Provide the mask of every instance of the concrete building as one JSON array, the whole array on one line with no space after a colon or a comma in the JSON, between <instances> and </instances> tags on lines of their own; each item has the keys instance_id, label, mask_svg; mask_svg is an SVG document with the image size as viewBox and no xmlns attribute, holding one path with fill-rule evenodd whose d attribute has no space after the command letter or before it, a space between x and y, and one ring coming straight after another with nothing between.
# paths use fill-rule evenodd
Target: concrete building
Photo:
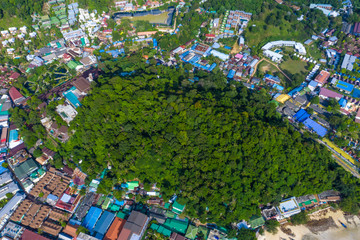
<instances>
[{"instance_id":1,"label":"concrete building","mask_svg":"<svg viewBox=\"0 0 360 240\"><path fill-rule=\"evenodd\" d=\"M0 229L2 229L6 223L17 207L24 198L25 200L25 194L21 193L17 193L0 211Z\"/></svg>"},{"instance_id":2,"label":"concrete building","mask_svg":"<svg viewBox=\"0 0 360 240\"><path fill-rule=\"evenodd\" d=\"M278 208L277 206L278 215L277 219L280 220L290 217L293 215L300 213L301 211L300 207L295 197L291 197L293 198L286 199L281 202L280 203Z\"/></svg>"}]
</instances>

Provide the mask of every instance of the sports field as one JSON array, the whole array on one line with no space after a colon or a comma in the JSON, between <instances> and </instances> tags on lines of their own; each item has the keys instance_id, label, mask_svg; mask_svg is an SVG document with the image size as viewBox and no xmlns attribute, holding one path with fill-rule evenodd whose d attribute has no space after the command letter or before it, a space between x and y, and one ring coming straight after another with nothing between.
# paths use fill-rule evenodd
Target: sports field
<instances>
[{"instance_id":1,"label":"sports field","mask_svg":"<svg viewBox=\"0 0 360 240\"><path fill-rule=\"evenodd\" d=\"M168 20L168 12L165 12L158 15L153 15L149 14L145 16L133 17L123 17L123 19L130 19L132 21L147 21L154 24L159 23L167 24L166 23L167 18Z\"/></svg>"}]
</instances>

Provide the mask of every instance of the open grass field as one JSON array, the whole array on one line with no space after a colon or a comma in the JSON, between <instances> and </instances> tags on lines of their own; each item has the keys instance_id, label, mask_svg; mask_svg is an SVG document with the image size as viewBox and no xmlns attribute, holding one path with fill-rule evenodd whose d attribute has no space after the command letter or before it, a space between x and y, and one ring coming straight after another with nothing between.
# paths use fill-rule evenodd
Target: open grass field
<instances>
[{"instance_id":1,"label":"open grass field","mask_svg":"<svg viewBox=\"0 0 360 240\"><path fill-rule=\"evenodd\" d=\"M290 59L290 60L285 61L280 64L280 68L283 70L285 70L292 74L300 73L304 72L308 72L305 67L307 66L307 63L303 61L299 60L294 60Z\"/></svg>"},{"instance_id":2,"label":"open grass field","mask_svg":"<svg viewBox=\"0 0 360 240\"><path fill-rule=\"evenodd\" d=\"M168 17L168 12L165 12L158 15L152 15L150 14L145 16L135 17L123 17L123 19L130 19L132 21L147 21L151 23L163 23L165 24Z\"/></svg>"},{"instance_id":3,"label":"open grass field","mask_svg":"<svg viewBox=\"0 0 360 240\"><path fill-rule=\"evenodd\" d=\"M312 57L316 60L318 60L322 58L325 58L325 56L322 50L321 52L314 42L313 44L309 45L311 46L306 46L307 51L307 55Z\"/></svg>"},{"instance_id":4,"label":"open grass field","mask_svg":"<svg viewBox=\"0 0 360 240\"><path fill-rule=\"evenodd\" d=\"M278 69L271 64L265 61L263 61L259 64L258 68L258 72L259 71L265 74L266 73L272 74L280 72L278 70Z\"/></svg>"},{"instance_id":5,"label":"open grass field","mask_svg":"<svg viewBox=\"0 0 360 240\"><path fill-rule=\"evenodd\" d=\"M247 45L250 47L255 47L260 44L261 46L265 44L269 41L280 40L289 40L298 41L302 42L308 38L309 33L301 30L296 30L292 24L287 21L282 21L281 25L275 25L267 24L266 19L271 12L272 11L268 10L261 14L258 19L250 21L248 27L245 32L244 36L246 40Z\"/></svg>"},{"instance_id":6,"label":"open grass field","mask_svg":"<svg viewBox=\"0 0 360 240\"><path fill-rule=\"evenodd\" d=\"M3 15L5 16L1 19L0 20L0 27L6 29L10 28L11 27L16 27L18 28L23 26L26 25L20 18L14 17L10 17L6 14Z\"/></svg>"}]
</instances>

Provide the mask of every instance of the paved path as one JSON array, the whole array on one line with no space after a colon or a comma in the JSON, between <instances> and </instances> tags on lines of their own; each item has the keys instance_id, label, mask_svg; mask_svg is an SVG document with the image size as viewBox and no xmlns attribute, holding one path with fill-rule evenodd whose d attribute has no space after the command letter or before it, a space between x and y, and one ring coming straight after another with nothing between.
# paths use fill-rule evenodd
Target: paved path
<instances>
[{"instance_id":1,"label":"paved path","mask_svg":"<svg viewBox=\"0 0 360 240\"><path fill-rule=\"evenodd\" d=\"M258 61L258 63L254 66L254 70L252 75L251 76L251 77L256 73L258 65L259 64L263 61L265 61L277 68L277 70L283 74L289 81L292 81L280 68L277 64L275 64L269 60L265 58L262 58L262 59Z\"/></svg>"},{"instance_id":2,"label":"paved path","mask_svg":"<svg viewBox=\"0 0 360 240\"><path fill-rule=\"evenodd\" d=\"M337 152L329 146L324 142L320 140L317 140L317 141L325 146L333 153L332 155L333 157L339 165L341 165L344 169L348 171L354 176L358 178L360 178L360 175L358 171L354 168L352 164L348 162L348 160L343 157Z\"/></svg>"}]
</instances>

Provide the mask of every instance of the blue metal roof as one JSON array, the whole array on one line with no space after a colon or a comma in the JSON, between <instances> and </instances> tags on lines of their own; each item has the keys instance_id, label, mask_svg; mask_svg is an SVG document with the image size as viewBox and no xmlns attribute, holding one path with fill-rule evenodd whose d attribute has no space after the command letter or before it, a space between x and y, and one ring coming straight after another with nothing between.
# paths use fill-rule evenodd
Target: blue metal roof
<instances>
[{"instance_id":1,"label":"blue metal roof","mask_svg":"<svg viewBox=\"0 0 360 240\"><path fill-rule=\"evenodd\" d=\"M302 122L309 118L310 116L311 115L304 110L305 109L301 109L292 117L296 120L300 122Z\"/></svg>"},{"instance_id":2,"label":"blue metal roof","mask_svg":"<svg viewBox=\"0 0 360 240\"><path fill-rule=\"evenodd\" d=\"M336 87L340 89L348 92L352 92L353 88L354 90L354 85L353 85L349 83L347 83L343 81L339 80L336 86Z\"/></svg>"},{"instance_id":3,"label":"blue metal roof","mask_svg":"<svg viewBox=\"0 0 360 240\"><path fill-rule=\"evenodd\" d=\"M83 226L91 231L94 229L96 223L100 216L102 212L103 211L99 208L95 207L91 207L86 216L85 217L84 222L83 220L82 226Z\"/></svg>"},{"instance_id":4,"label":"blue metal roof","mask_svg":"<svg viewBox=\"0 0 360 240\"><path fill-rule=\"evenodd\" d=\"M10 130L9 137L9 142L11 142L17 140L18 140L18 132L15 128L14 130Z\"/></svg>"},{"instance_id":5,"label":"blue metal roof","mask_svg":"<svg viewBox=\"0 0 360 240\"><path fill-rule=\"evenodd\" d=\"M227 76L227 78L228 78L232 79L234 76L236 72L234 70L230 70Z\"/></svg>"},{"instance_id":6,"label":"blue metal roof","mask_svg":"<svg viewBox=\"0 0 360 240\"><path fill-rule=\"evenodd\" d=\"M77 97L76 96L72 91L74 90L71 89L63 93L63 95L71 104L75 108L79 107L80 105L81 107L81 104ZM73 88L75 88L74 86Z\"/></svg>"},{"instance_id":7,"label":"blue metal roof","mask_svg":"<svg viewBox=\"0 0 360 240\"><path fill-rule=\"evenodd\" d=\"M111 213L105 210L97 222L95 227L94 230L94 231L103 235L104 235L111 224L115 217L115 214Z\"/></svg>"},{"instance_id":8,"label":"blue metal roof","mask_svg":"<svg viewBox=\"0 0 360 240\"><path fill-rule=\"evenodd\" d=\"M309 118L308 118L304 121L304 125L311 130L315 131L319 136L324 137L327 133L327 132L326 128L325 128L311 119Z\"/></svg>"},{"instance_id":9,"label":"blue metal roof","mask_svg":"<svg viewBox=\"0 0 360 240\"><path fill-rule=\"evenodd\" d=\"M300 92L300 91L304 88L300 86L298 87L297 87L288 93L289 96L293 97L296 93Z\"/></svg>"}]
</instances>

